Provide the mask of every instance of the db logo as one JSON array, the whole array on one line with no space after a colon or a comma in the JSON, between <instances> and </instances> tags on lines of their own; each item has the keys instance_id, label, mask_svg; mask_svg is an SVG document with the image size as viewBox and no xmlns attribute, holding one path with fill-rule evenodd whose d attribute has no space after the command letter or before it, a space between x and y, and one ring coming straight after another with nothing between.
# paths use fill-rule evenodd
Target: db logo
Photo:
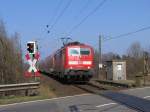
<instances>
[{"instance_id":1,"label":"db logo","mask_svg":"<svg viewBox=\"0 0 150 112\"><path fill-rule=\"evenodd\" d=\"M26 59L28 62L30 66L28 70L25 74L26 77L31 77L32 75L32 71L34 73L35 77L39 77L40 75L39 70L37 70L36 65L37 61L38 61L40 56L38 52L36 54L32 55L32 58L31 55L28 53L25 55Z\"/></svg>"}]
</instances>

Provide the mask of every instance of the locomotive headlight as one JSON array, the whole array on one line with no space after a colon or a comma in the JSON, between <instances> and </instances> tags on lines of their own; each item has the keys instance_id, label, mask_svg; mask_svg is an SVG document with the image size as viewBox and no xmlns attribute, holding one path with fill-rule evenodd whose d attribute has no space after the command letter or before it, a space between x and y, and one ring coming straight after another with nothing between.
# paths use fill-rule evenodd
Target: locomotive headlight
<instances>
[{"instance_id":1,"label":"locomotive headlight","mask_svg":"<svg viewBox=\"0 0 150 112\"><path fill-rule=\"evenodd\" d=\"M92 67L88 66L88 70L89 69Z\"/></svg>"},{"instance_id":2,"label":"locomotive headlight","mask_svg":"<svg viewBox=\"0 0 150 112\"><path fill-rule=\"evenodd\" d=\"M93 63L90 61L83 61L83 64L87 65L91 65Z\"/></svg>"},{"instance_id":3,"label":"locomotive headlight","mask_svg":"<svg viewBox=\"0 0 150 112\"><path fill-rule=\"evenodd\" d=\"M69 68L72 69L72 66Z\"/></svg>"},{"instance_id":4,"label":"locomotive headlight","mask_svg":"<svg viewBox=\"0 0 150 112\"><path fill-rule=\"evenodd\" d=\"M78 61L69 61L69 65L74 65L78 64Z\"/></svg>"}]
</instances>

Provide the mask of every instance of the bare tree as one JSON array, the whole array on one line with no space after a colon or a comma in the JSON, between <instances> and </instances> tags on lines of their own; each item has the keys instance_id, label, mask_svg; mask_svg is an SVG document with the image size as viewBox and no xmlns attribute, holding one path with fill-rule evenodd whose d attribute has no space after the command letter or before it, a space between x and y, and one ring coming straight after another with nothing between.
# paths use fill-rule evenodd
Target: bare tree
<instances>
[{"instance_id":1,"label":"bare tree","mask_svg":"<svg viewBox=\"0 0 150 112\"><path fill-rule=\"evenodd\" d=\"M131 45L127 50L127 56L123 56L123 60L124 58L127 62L127 72L128 78L134 78L139 72L143 72L143 48L141 46L139 42L136 42L132 44Z\"/></svg>"},{"instance_id":2,"label":"bare tree","mask_svg":"<svg viewBox=\"0 0 150 112\"><path fill-rule=\"evenodd\" d=\"M118 60L122 58L121 57L119 54L111 52L107 53L106 53L102 55L103 64L104 63L107 61L118 59Z\"/></svg>"},{"instance_id":3,"label":"bare tree","mask_svg":"<svg viewBox=\"0 0 150 112\"><path fill-rule=\"evenodd\" d=\"M0 60L1 58L0 63L0 83L15 83L19 82L16 80L21 80L19 79L21 78L17 79L17 77L22 75L22 57L21 48L17 46L21 45L20 44L18 40L18 36L15 34L13 37L13 38L8 37L4 26L4 24L1 20L0 25Z\"/></svg>"},{"instance_id":4,"label":"bare tree","mask_svg":"<svg viewBox=\"0 0 150 112\"><path fill-rule=\"evenodd\" d=\"M135 58L138 59L136 58L141 58L143 55L143 49L140 44L139 42L136 42L134 43L128 48L127 53L129 57Z\"/></svg>"}]
</instances>

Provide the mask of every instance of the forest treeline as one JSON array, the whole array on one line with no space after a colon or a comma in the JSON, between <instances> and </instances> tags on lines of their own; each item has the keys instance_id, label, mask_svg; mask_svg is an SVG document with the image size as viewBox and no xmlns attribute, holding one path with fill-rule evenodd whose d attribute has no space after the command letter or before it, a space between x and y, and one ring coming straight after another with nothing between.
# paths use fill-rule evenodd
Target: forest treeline
<instances>
[{"instance_id":1,"label":"forest treeline","mask_svg":"<svg viewBox=\"0 0 150 112\"><path fill-rule=\"evenodd\" d=\"M0 22L0 84L1 84L18 83L23 81L24 79L22 73L23 75L23 67L22 52L21 47L20 38L18 34L19 33L15 33L11 36L8 36L7 29L6 31L5 26L3 22L1 20Z\"/></svg>"}]
</instances>

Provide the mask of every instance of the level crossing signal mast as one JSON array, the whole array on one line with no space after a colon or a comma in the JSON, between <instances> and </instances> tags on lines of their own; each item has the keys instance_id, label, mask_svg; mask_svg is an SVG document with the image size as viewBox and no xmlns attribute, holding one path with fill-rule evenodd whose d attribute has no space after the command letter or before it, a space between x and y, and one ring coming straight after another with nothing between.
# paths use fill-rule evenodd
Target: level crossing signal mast
<instances>
[{"instance_id":1,"label":"level crossing signal mast","mask_svg":"<svg viewBox=\"0 0 150 112\"><path fill-rule=\"evenodd\" d=\"M37 63L39 60L40 55L38 51L38 45L36 41L31 41L27 42L27 52L25 56L27 61L28 61L28 62L30 66L28 70L25 74L26 77L30 77L35 76L36 77L40 77L40 74L38 69L37 68Z\"/></svg>"}]
</instances>

